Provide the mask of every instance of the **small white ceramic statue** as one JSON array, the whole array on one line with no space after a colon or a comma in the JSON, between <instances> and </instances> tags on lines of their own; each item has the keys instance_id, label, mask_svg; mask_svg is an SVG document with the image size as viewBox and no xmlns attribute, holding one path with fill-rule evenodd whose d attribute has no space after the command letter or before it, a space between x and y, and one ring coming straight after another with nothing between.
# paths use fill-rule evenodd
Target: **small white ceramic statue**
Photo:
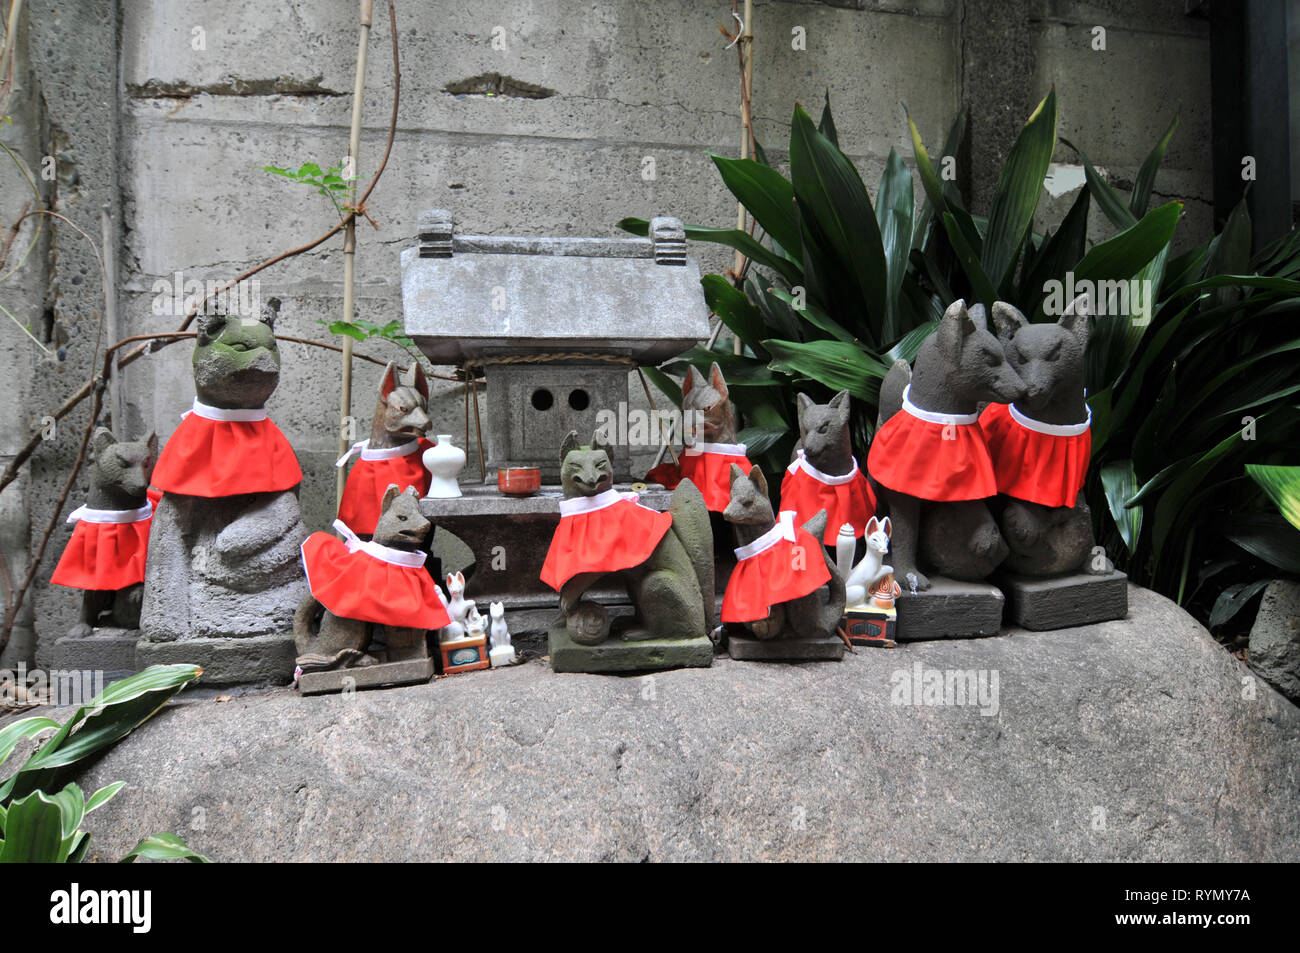
<instances>
[{"instance_id":1,"label":"small white ceramic statue","mask_svg":"<svg viewBox=\"0 0 1300 953\"><path fill-rule=\"evenodd\" d=\"M462 572L446 574L446 588L450 597L447 607L451 620L450 624L439 630L439 638L441 642L456 641L467 637L469 633L467 626L467 618L472 609L477 614L474 600L464 600L465 579Z\"/></svg>"},{"instance_id":2,"label":"small white ceramic statue","mask_svg":"<svg viewBox=\"0 0 1300 953\"><path fill-rule=\"evenodd\" d=\"M490 615L491 619L490 632L491 645L490 660L493 667L497 667L512 664L516 659L516 654L511 642L504 616L504 602L491 602L490 607Z\"/></svg>"},{"instance_id":3,"label":"small white ceramic statue","mask_svg":"<svg viewBox=\"0 0 1300 953\"><path fill-rule=\"evenodd\" d=\"M866 552L862 560L846 574L846 603L848 607L860 606L866 602L874 587L885 577L893 573L893 567L885 564L883 560L889 549L892 526L888 517L879 522L873 515L868 522L865 530ZM837 546L837 557L842 556L842 552ZM851 561L852 552L851 548L849 557ZM842 527L841 539L844 531ZM837 560L837 564L844 565Z\"/></svg>"}]
</instances>

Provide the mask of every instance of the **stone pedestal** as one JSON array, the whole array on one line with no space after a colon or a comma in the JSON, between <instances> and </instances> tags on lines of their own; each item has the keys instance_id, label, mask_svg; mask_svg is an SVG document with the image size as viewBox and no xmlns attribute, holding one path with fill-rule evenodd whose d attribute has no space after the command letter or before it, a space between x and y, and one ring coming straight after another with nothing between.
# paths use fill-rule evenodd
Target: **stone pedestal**
<instances>
[{"instance_id":1,"label":"stone pedestal","mask_svg":"<svg viewBox=\"0 0 1300 953\"><path fill-rule=\"evenodd\" d=\"M971 638L996 635L1001 626L1005 599L1001 591L987 582L970 583L931 575L931 589L913 594L906 590L896 599L898 641L911 641L953 638Z\"/></svg>"},{"instance_id":2,"label":"stone pedestal","mask_svg":"<svg viewBox=\"0 0 1300 953\"><path fill-rule=\"evenodd\" d=\"M306 673L301 676L298 683L298 691L304 695L311 695L359 689L426 683L434 676L435 666L432 658L420 659L379 664L371 666Z\"/></svg>"},{"instance_id":3,"label":"stone pedestal","mask_svg":"<svg viewBox=\"0 0 1300 953\"><path fill-rule=\"evenodd\" d=\"M728 637L728 653L733 660L782 660L787 661L810 660L841 660L845 650L844 642L836 635L807 639L779 639L761 640L749 635L730 633Z\"/></svg>"},{"instance_id":4,"label":"stone pedestal","mask_svg":"<svg viewBox=\"0 0 1300 953\"><path fill-rule=\"evenodd\" d=\"M1123 572L1112 570L1105 573L1077 573L1060 576L1040 578L1000 572L995 579L1007 598L1007 622L1031 630L1049 630L1073 627L1125 618L1128 611L1128 578Z\"/></svg>"},{"instance_id":5,"label":"stone pedestal","mask_svg":"<svg viewBox=\"0 0 1300 953\"><path fill-rule=\"evenodd\" d=\"M58 639L55 644L52 666L53 671L74 672L102 672L105 684L128 676L138 671L136 645L140 635L139 630L114 627L101 627L90 630L88 635L70 635Z\"/></svg>"},{"instance_id":6,"label":"stone pedestal","mask_svg":"<svg viewBox=\"0 0 1300 953\"><path fill-rule=\"evenodd\" d=\"M571 639L565 627L559 624L548 631L550 663L554 672L580 672L589 673L651 671L685 667L710 667L713 657L713 644L707 636L685 639L651 639L636 641L624 641L615 635L594 646L578 644Z\"/></svg>"},{"instance_id":7,"label":"stone pedestal","mask_svg":"<svg viewBox=\"0 0 1300 953\"><path fill-rule=\"evenodd\" d=\"M141 668L156 664L197 664L203 667L202 685L215 685L249 683L289 684L296 666L297 651L291 631L281 634L222 638L218 637L194 638L178 641L153 641L143 638L136 643L136 660Z\"/></svg>"}]
</instances>

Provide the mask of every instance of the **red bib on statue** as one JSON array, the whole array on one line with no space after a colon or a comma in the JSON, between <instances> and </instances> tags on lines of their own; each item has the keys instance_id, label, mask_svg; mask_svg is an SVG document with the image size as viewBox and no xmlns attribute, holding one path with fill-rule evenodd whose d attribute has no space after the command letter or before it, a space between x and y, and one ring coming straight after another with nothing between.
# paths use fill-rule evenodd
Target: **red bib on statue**
<instances>
[{"instance_id":1,"label":"red bib on statue","mask_svg":"<svg viewBox=\"0 0 1300 953\"><path fill-rule=\"evenodd\" d=\"M996 495L998 489L992 461L976 414L960 415L924 411L909 401L910 384L904 392L903 409L889 418L873 439L868 456L868 469L873 479L895 491L930 501L960 501L977 500Z\"/></svg>"},{"instance_id":2,"label":"red bib on statue","mask_svg":"<svg viewBox=\"0 0 1300 953\"><path fill-rule=\"evenodd\" d=\"M746 447L742 444L723 444L701 443L685 449L680 459L680 477L690 479L700 490L708 510L721 513L730 502L730 467L734 464L740 467L743 473L748 474L752 466L746 456Z\"/></svg>"},{"instance_id":3,"label":"red bib on statue","mask_svg":"<svg viewBox=\"0 0 1300 953\"><path fill-rule=\"evenodd\" d=\"M368 535L373 533L379 517L382 498L389 485L396 485L403 491L409 486L414 486L422 497L429 489L430 473L422 464L422 453L434 445L426 439L420 438L394 448L369 449L368 440L354 445L335 465L341 468L355 452L361 457L349 472L337 517L357 533Z\"/></svg>"},{"instance_id":4,"label":"red bib on statue","mask_svg":"<svg viewBox=\"0 0 1300 953\"><path fill-rule=\"evenodd\" d=\"M228 409L209 407L195 398L192 412L187 413L164 447L153 474L152 483L162 491L209 498L292 489L302 481L302 473L292 448L278 427L268 419L265 409Z\"/></svg>"},{"instance_id":5,"label":"red bib on statue","mask_svg":"<svg viewBox=\"0 0 1300 953\"><path fill-rule=\"evenodd\" d=\"M867 522L875 513L876 500L855 459L851 472L841 475L829 475L821 472L808 463L801 448L796 459L787 469L783 478L780 494L780 510L796 512L799 525L809 522L821 509L826 509L828 518L823 538L825 545L835 545L841 525L847 522L853 526L855 538L862 536Z\"/></svg>"},{"instance_id":6,"label":"red bib on statue","mask_svg":"<svg viewBox=\"0 0 1300 953\"><path fill-rule=\"evenodd\" d=\"M450 623L444 596L424 566L426 555L362 541L337 519L333 525L348 538L344 542L325 532L312 533L301 545L302 559L311 593L330 612L339 617L398 627L431 630L441 629Z\"/></svg>"},{"instance_id":7,"label":"red bib on statue","mask_svg":"<svg viewBox=\"0 0 1300 953\"><path fill-rule=\"evenodd\" d=\"M591 497L573 497L560 501L560 519L540 574L541 581L557 591L571 578L581 573L602 573L618 571L639 565L648 558L671 527L672 514L659 512L638 503L638 495L611 489Z\"/></svg>"},{"instance_id":8,"label":"red bib on statue","mask_svg":"<svg viewBox=\"0 0 1300 953\"><path fill-rule=\"evenodd\" d=\"M682 477L680 465L670 462L664 462L650 469L645 476L645 483L659 483L669 490L676 488Z\"/></svg>"},{"instance_id":9,"label":"red bib on statue","mask_svg":"<svg viewBox=\"0 0 1300 953\"><path fill-rule=\"evenodd\" d=\"M118 590L143 582L144 578L152 514L152 503L135 510L98 510L83 506L72 512L67 519L77 524L50 580L53 584L86 590Z\"/></svg>"},{"instance_id":10,"label":"red bib on statue","mask_svg":"<svg viewBox=\"0 0 1300 953\"><path fill-rule=\"evenodd\" d=\"M1051 507L1074 507L1089 465L1091 448L1090 424L1091 412L1083 423L1067 425L1047 424L1025 416L1012 405L991 403L980 416L979 423L994 463L998 491L1005 495Z\"/></svg>"},{"instance_id":11,"label":"red bib on statue","mask_svg":"<svg viewBox=\"0 0 1300 953\"><path fill-rule=\"evenodd\" d=\"M795 526L796 514L790 510L783 510L773 528L752 543L734 550L738 561L729 579L721 611L721 621L739 623L765 619L770 615L772 606L808 595L827 583L831 577L820 546L813 534Z\"/></svg>"}]
</instances>

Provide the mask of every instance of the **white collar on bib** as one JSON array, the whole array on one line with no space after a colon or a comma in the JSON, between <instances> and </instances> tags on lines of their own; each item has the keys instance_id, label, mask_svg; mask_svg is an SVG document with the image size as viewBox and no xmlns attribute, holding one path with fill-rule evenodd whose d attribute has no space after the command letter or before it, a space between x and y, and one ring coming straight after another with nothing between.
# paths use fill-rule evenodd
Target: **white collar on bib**
<instances>
[{"instance_id":1,"label":"white collar on bib","mask_svg":"<svg viewBox=\"0 0 1300 953\"><path fill-rule=\"evenodd\" d=\"M761 536L746 545L736 548L734 552L738 560L751 558L778 544L782 540L793 542L797 538L794 523L796 512L792 510L785 510L780 513L776 525Z\"/></svg>"}]
</instances>

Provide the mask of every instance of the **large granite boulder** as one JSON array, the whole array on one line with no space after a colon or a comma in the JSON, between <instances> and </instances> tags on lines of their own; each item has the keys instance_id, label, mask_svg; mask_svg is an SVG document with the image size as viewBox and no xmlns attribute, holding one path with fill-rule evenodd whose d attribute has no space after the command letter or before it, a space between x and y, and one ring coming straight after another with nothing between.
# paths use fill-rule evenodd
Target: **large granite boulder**
<instances>
[{"instance_id":1,"label":"large granite boulder","mask_svg":"<svg viewBox=\"0 0 1300 953\"><path fill-rule=\"evenodd\" d=\"M91 819L92 855L115 860L147 832L173 830L213 857L225 860L752 860L1300 860L1300 781L1293 764L1300 743L1300 711L1261 682L1170 601L1134 587L1127 619L1074 629L913 644L894 650L861 650L838 663L745 663L719 658L713 667L627 677L554 673L540 660L498 671L458 675L417 687L308 698L283 690L219 697L210 689L193 691L110 752L81 781L87 790L118 779L128 788ZM907 704L914 683L942 670L985 672L985 706Z\"/></svg>"},{"instance_id":2,"label":"large granite boulder","mask_svg":"<svg viewBox=\"0 0 1300 953\"><path fill-rule=\"evenodd\" d=\"M1250 666L1267 682L1292 701L1300 705L1300 582L1293 580L1273 580L1264 590L1258 613L1250 633L1248 646Z\"/></svg>"}]
</instances>

